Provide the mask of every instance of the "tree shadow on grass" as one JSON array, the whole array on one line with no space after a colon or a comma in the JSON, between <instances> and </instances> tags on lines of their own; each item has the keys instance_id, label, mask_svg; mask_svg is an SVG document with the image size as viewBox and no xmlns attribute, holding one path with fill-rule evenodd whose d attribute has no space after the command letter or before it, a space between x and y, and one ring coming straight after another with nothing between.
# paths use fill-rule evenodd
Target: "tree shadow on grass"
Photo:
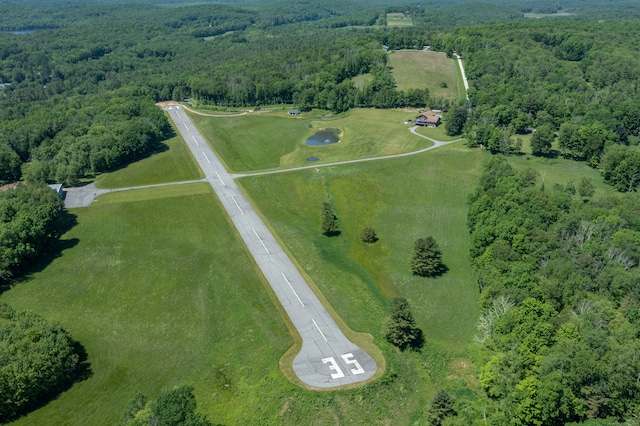
<instances>
[{"instance_id":1,"label":"tree shadow on grass","mask_svg":"<svg viewBox=\"0 0 640 426\"><path fill-rule=\"evenodd\" d=\"M335 237L341 235L341 231L337 230L338 231L331 231L325 232L322 234L328 237Z\"/></svg>"},{"instance_id":2,"label":"tree shadow on grass","mask_svg":"<svg viewBox=\"0 0 640 426\"><path fill-rule=\"evenodd\" d=\"M413 271L413 275L418 276L429 278L433 278L442 276L443 275L450 270L449 269L445 264L442 264L437 270L431 273L425 274L421 274Z\"/></svg>"}]
</instances>

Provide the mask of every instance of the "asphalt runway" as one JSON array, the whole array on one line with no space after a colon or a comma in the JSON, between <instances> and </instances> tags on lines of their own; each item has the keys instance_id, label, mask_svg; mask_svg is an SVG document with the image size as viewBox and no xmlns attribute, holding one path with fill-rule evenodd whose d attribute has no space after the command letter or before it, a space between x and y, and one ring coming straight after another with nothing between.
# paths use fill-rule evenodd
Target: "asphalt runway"
<instances>
[{"instance_id":1,"label":"asphalt runway","mask_svg":"<svg viewBox=\"0 0 640 426\"><path fill-rule=\"evenodd\" d=\"M293 370L302 382L312 387L321 388L332 388L368 380L376 373L377 366L374 360L365 352L347 339L284 251L236 184L232 175L228 173L181 106L164 106L202 170L224 207L263 274L269 283L302 339L302 348L293 361Z\"/></svg>"}]
</instances>

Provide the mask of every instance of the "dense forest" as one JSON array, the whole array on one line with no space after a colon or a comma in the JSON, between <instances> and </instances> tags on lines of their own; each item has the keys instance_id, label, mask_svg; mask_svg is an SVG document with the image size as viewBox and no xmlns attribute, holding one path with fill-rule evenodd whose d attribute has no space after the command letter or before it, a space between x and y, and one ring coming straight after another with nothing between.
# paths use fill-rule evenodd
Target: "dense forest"
<instances>
[{"instance_id":1,"label":"dense forest","mask_svg":"<svg viewBox=\"0 0 640 426\"><path fill-rule=\"evenodd\" d=\"M615 198L592 199L560 185L550 189L536 185L539 180L535 170L514 171L503 157L495 157L486 164L479 186L470 199L468 223L471 234L471 254L481 292L481 303L486 311L481 319L479 340L484 348L485 357L479 381L489 397L497 401L498 413L492 423L559 425L595 418L623 421L636 417L638 410L640 355L640 294L640 223L638 198L625 195Z\"/></svg>"},{"instance_id":2,"label":"dense forest","mask_svg":"<svg viewBox=\"0 0 640 426\"><path fill-rule=\"evenodd\" d=\"M637 1L608 2L571 0L554 2L493 0L491 4L472 2L311 2L227 1L170 8L146 4L115 4L118 0L0 1L0 182L27 181L13 190L0 193L0 280L5 283L21 275L38 256L52 248L67 224L61 200L43 182L74 185L159 150L173 129L155 102L190 99L199 106L222 109L289 105L343 112L355 107L437 107L447 111L447 133L465 135L469 147L482 147L495 154L470 200L471 257L476 271L483 310L479 339L482 349L480 383L493 405L491 424L564 424L595 419L626 420L638 415L640 343L640 228L637 192L640 181L640 114ZM470 84L469 101L434 99L426 89L398 91L382 45L395 49L430 49L462 56ZM500 156L519 152L525 134L530 134L533 155L558 156L585 162L602 172L602 178L621 193L614 199L593 198L593 182L539 187L535 170L515 171ZM386 28L386 12L409 13L415 26L407 28ZM74 357L64 345L63 381L42 392L48 395L64 387ZM561 20L526 20L523 14L530 13L577 13ZM130 416L149 415L156 405L143 403ZM3 307L5 336L7 321L26 316ZM24 407L35 405L43 394L32 391ZM356 86L352 78L364 74L371 76L363 86ZM17 414L24 409L15 405L6 413ZM64 332L46 324L62 337Z\"/></svg>"}]
</instances>

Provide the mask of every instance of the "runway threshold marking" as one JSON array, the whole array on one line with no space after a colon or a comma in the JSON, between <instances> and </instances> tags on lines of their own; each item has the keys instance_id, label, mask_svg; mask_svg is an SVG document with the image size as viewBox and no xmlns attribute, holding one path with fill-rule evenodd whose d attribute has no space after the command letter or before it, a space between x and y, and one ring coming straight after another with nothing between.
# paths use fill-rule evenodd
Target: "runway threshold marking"
<instances>
[{"instance_id":1,"label":"runway threshold marking","mask_svg":"<svg viewBox=\"0 0 640 426\"><path fill-rule=\"evenodd\" d=\"M266 246L262 240L257 233L256 231L252 226L252 229L254 233L260 242L263 246L263 247L267 253L267 254L271 254L270 253Z\"/></svg>"},{"instance_id":2,"label":"runway threshold marking","mask_svg":"<svg viewBox=\"0 0 640 426\"><path fill-rule=\"evenodd\" d=\"M284 273L281 272L282 275L285 280L296 297L300 303L302 307L305 307L304 303L302 301L295 290L294 289L292 285L284 274Z\"/></svg>"},{"instance_id":3,"label":"runway threshold marking","mask_svg":"<svg viewBox=\"0 0 640 426\"><path fill-rule=\"evenodd\" d=\"M244 211L242 209L239 205L235 198L235 197L231 196L233 197L231 197L234 202L239 210L242 214L243 215L245 215Z\"/></svg>"},{"instance_id":4,"label":"runway threshold marking","mask_svg":"<svg viewBox=\"0 0 640 426\"><path fill-rule=\"evenodd\" d=\"M224 186L226 187L226 185L220 176L217 171L215 172L218 178L223 185Z\"/></svg>"},{"instance_id":5,"label":"runway threshold marking","mask_svg":"<svg viewBox=\"0 0 640 426\"><path fill-rule=\"evenodd\" d=\"M318 330L322 336L324 338L325 342L329 342L328 341L324 334L321 330L313 318L312 321L315 326Z\"/></svg>"}]
</instances>

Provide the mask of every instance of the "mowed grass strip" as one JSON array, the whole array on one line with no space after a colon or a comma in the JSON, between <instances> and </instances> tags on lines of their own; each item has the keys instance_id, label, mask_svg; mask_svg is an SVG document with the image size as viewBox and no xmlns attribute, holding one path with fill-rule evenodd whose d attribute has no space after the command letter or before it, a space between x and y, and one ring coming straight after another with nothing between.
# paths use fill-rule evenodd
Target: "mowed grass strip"
<instances>
[{"instance_id":1,"label":"mowed grass strip","mask_svg":"<svg viewBox=\"0 0 640 426\"><path fill-rule=\"evenodd\" d=\"M458 98L457 60L453 58L447 58L445 53L441 52L408 50L391 51L388 55L388 64L392 69L392 74L399 90L416 89L429 89L430 96L451 99ZM447 87L441 87L441 83L445 83Z\"/></svg>"},{"instance_id":2,"label":"mowed grass strip","mask_svg":"<svg viewBox=\"0 0 640 426\"><path fill-rule=\"evenodd\" d=\"M115 172L101 174L96 181L96 187L110 189L172 182L194 180L203 177L202 173L193 158L189 150L180 137L176 136L163 142L161 150L144 159L133 163Z\"/></svg>"},{"instance_id":3,"label":"mowed grass strip","mask_svg":"<svg viewBox=\"0 0 640 426\"><path fill-rule=\"evenodd\" d=\"M227 424L251 424L256 417L276 415L282 404L280 392L270 395L274 385L278 390L294 388L279 371L278 360L293 341L282 317L207 184L188 185L191 194L183 196L173 187L108 194L92 207L73 210L79 224L62 238L70 246L46 268L2 295L0 299L19 309L28 309L60 323L87 350L93 374L88 380L80 383L43 408L15 423L22 425L95 425L116 424L129 399L139 390L153 398L163 389L183 384L194 385L201 406L214 420ZM130 198L136 191L144 199L147 191L160 195L163 190L172 195L138 202Z\"/></svg>"},{"instance_id":4,"label":"mowed grass strip","mask_svg":"<svg viewBox=\"0 0 640 426\"><path fill-rule=\"evenodd\" d=\"M278 169L312 165L306 158L317 157L323 163L396 154L412 151L429 146L430 142L411 134L407 125L402 123L409 119L414 119L417 113L398 110L354 109L347 113L336 115L315 111L304 113L300 116L290 117L285 113L276 113L219 118L191 114L191 118L231 171L238 172L245 172L269 169ZM318 146L309 146L305 144L306 140L316 132L325 128L339 128L342 133L342 140L334 145Z\"/></svg>"},{"instance_id":5,"label":"mowed grass strip","mask_svg":"<svg viewBox=\"0 0 640 426\"><path fill-rule=\"evenodd\" d=\"M468 232L466 227L467 197L477 183L483 151L466 149L461 143L410 157L247 178L239 180L257 206L338 313L353 329L370 333L380 342L383 323L390 299L395 296L407 297L429 342L458 351L464 350L474 333L477 316L477 289L468 258ZM433 235L444 252L444 261L450 271L438 278L420 278L412 275L408 261L415 239ZM333 204L340 222L341 236L330 238L322 235L320 229L320 208L324 200ZM380 239L375 245L360 242L361 229L372 225Z\"/></svg>"}]
</instances>

